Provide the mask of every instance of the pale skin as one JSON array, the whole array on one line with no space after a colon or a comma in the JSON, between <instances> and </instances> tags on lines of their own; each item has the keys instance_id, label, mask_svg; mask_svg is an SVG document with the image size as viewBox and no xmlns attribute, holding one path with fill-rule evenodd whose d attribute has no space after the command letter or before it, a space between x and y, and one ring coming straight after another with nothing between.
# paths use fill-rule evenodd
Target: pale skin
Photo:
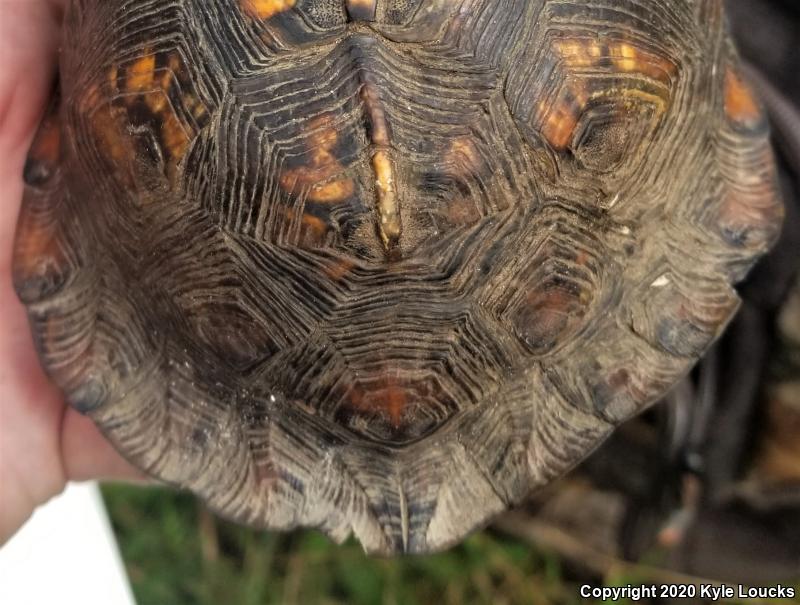
<instances>
[{"instance_id":1,"label":"pale skin","mask_svg":"<svg viewBox=\"0 0 800 605\"><path fill-rule=\"evenodd\" d=\"M123 459L103 437L93 423L66 405L62 396L43 373L35 353L25 313L13 290L11 274L12 242L23 189L22 170L28 148L52 89L56 71L60 24L66 0L0 0L0 310L0 368L0 546L9 539L37 507L61 492L69 481L97 479L141 480L141 475Z\"/></svg>"}]
</instances>

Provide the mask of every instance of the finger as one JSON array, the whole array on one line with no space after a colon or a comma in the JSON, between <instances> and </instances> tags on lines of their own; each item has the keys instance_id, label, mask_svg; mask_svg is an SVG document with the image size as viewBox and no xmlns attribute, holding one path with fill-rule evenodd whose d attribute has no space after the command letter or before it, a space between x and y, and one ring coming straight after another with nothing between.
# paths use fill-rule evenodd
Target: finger
<instances>
[{"instance_id":1,"label":"finger","mask_svg":"<svg viewBox=\"0 0 800 605\"><path fill-rule=\"evenodd\" d=\"M8 152L13 151L18 157L29 141L49 96L56 68L62 6L62 2L53 0L2 0L0 4L0 102L0 151L5 165Z\"/></svg>"},{"instance_id":2,"label":"finger","mask_svg":"<svg viewBox=\"0 0 800 605\"><path fill-rule=\"evenodd\" d=\"M0 243L0 304L17 305L12 292L10 276L11 244L22 194L22 169L27 149L51 92L56 68L60 11L56 9L59 3L41 0L1 0L0 5Z\"/></svg>"},{"instance_id":3,"label":"finger","mask_svg":"<svg viewBox=\"0 0 800 605\"><path fill-rule=\"evenodd\" d=\"M60 463L57 438L63 406L57 392L45 379L34 352L24 312L13 291L11 283L11 253L14 228L22 194L22 168L27 147L50 91L56 61L58 14L56 3L39 0L0 0L0 485L5 486L0 514L0 541L31 511L31 507L58 492L63 485L63 471Z\"/></svg>"},{"instance_id":4,"label":"finger","mask_svg":"<svg viewBox=\"0 0 800 605\"><path fill-rule=\"evenodd\" d=\"M61 443L65 474L68 480L81 481L93 479L105 479L135 481L146 481L146 476L126 461L104 437L94 423L71 408L66 408L62 428Z\"/></svg>"},{"instance_id":5,"label":"finger","mask_svg":"<svg viewBox=\"0 0 800 605\"><path fill-rule=\"evenodd\" d=\"M32 440L40 459L57 446L52 437L57 434L61 416L60 398L56 390L46 380L34 352L25 314L13 291L11 276L11 253L17 214L22 196L22 168L27 148L50 92L56 59L58 20L57 3L41 0L0 0L0 408L5 426L3 443L0 450L15 449L9 443L25 439ZM21 427L35 426L40 430L20 435Z\"/></svg>"}]
</instances>

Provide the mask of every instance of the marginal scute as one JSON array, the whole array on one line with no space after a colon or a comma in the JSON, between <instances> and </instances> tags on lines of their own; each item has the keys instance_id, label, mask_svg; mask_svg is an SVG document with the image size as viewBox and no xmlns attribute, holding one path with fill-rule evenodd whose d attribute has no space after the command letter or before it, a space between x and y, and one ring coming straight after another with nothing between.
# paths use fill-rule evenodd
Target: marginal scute
<instances>
[{"instance_id":1,"label":"marginal scute","mask_svg":"<svg viewBox=\"0 0 800 605\"><path fill-rule=\"evenodd\" d=\"M60 92L34 141L24 173L26 186L14 248L14 284L27 309L41 363L72 406L91 417L126 458L154 476L196 493L221 514L263 528L317 527L339 542L354 534L370 553L423 553L446 548L577 464L621 422L661 397L721 333L739 303L733 286L775 239L782 216L765 116L729 43L720 2L648 0L76 0L66 9Z\"/></svg>"},{"instance_id":2,"label":"marginal scute","mask_svg":"<svg viewBox=\"0 0 800 605\"><path fill-rule=\"evenodd\" d=\"M45 305L64 290L75 277L77 266L80 261L80 251L76 250L76 242L68 241L70 223L74 221L67 213L66 193L62 191L65 176L61 165L62 155L62 138L60 113L60 97L56 93L33 140L23 171L25 186L13 247L12 279L17 294L23 302L29 305Z\"/></svg>"},{"instance_id":3,"label":"marginal scute","mask_svg":"<svg viewBox=\"0 0 800 605\"><path fill-rule=\"evenodd\" d=\"M777 171L770 143L766 116L742 72L735 55L731 54L726 63L722 85L721 105L722 125L716 140L716 152L724 185L711 226L729 246L742 251L742 263L748 268L753 254L767 250L779 235L783 217L783 210L778 185Z\"/></svg>"},{"instance_id":4,"label":"marginal scute","mask_svg":"<svg viewBox=\"0 0 800 605\"><path fill-rule=\"evenodd\" d=\"M28 187L41 188L47 185L54 178L59 166L59 161L61 157L61 123L58 113L60 106L60 96L56 93L46 114L41 123L30 148L23 171L23 180Z\"/></svg>"},{"instance_id":5,"label":"marginal scute","mask_svg":"<svg viewBox=\"0 0 800 605\"><path fill-rule=\"evenodd\" d=\"M16 291L23 302L30 304L40 301L61 290L68 280L72 269L67 253L60 238L59 230L53 216L48 212L37 211L35 197L41 197L32 192L27 192L25 198L26 211L20 218L14 246L14 261L13 278Z\"/></svg>"},{"instance_id":6,"label":"marginal scute","mask_svg":"<svg viewBox=\"0 0 800 605\"><path fill-rule=\"evenodd\" d=\"M730 64L725 70L724 87L724 109L725 115L731 122L748 130L753 130L764 124L766 117L754 92L746 81L743 75Z\"/></svg>"},{"instance_id":7,"label":"marginal scute","mask_svg":"<svg viewBox=\"0 0 800 605\"><path fill-rule=\"evenodd\" d=\"M644 280L632 304L631 323L634 330L654 346L674 356L698 359L738 309L739 298L727 283L695 272L688 275L670 269L668 264L665 269Z\"/></svg>"},{"instance_id":8,"label":"marginal scute","mask_svg":"<svg viewBox=\"0 0 800 605\"><path fill-rule=\"evenodd\" d=\"M607 317L597 328L593 337L579 352L567 350L560 352L558 363L549 363L544 367L547 377L563 398L584 412L595 413L607 423L617 425L653 402L681 377L686 370L688 364L683 360L661 351L637 335L629 326L619 323L613 317Z\"/></svg>"}]
</instances>

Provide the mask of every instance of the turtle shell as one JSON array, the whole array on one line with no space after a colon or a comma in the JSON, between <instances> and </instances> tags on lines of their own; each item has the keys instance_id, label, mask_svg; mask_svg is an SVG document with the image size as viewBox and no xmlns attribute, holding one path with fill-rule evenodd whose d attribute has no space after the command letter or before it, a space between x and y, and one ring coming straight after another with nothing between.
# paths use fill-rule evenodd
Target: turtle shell
<instances>
[{"instance_id":1,"label":"turtle shell","mask_svg":"<svg viewBox=\"0 0 800 605\"><path fill-rule=\"evenodd\" d=\"M155 477L193 490L223 515L270 528L318 527L339 541L353 532L370 553L421 552L440 550L576 464L624 420L654 401L692 367L738 308L733 286L775 239L782 215L764 112L746 82L727 33L721 0L72 0L65 18L59 93L33 145L25 172L27 186L15 246L14 276L44 366L74 407L92 417L124 456Z\"/></svg>"}]
</instances>

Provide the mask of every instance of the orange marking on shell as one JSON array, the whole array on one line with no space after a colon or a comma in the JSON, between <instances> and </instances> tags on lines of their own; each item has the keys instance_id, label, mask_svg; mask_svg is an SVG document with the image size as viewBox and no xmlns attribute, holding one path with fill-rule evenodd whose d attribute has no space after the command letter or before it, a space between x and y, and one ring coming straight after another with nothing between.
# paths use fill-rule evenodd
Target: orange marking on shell
<instances>
[{"instance_id":1,"label":"orange marking on shell","mask_svg":"<svg viewBox=\"0 0 800 605\"><path fill-rule=\"evenodd\" d=\"M553 46L560 57L570 68L589 67L597 64L603 53L603 48L596 40L578 39L562 39L554 41Z\"/></svg>"},{"instance_id":2,"label":"orange marking on shell","mask_svg":"<svg viewBox=\"0 0 800 605\"><path fill-rule=\"evenodd\" d=\"M355 263L348 259L343 258L325 268L325 273L334 281L339 281L349 273L355 267Z\"/></svg>"},{"instance_id":3,"label":"orange marking on shell","mask_svg":"<svg viewBox=\"0 0 800 605\"><path fill-rule=\"evenodd\" d=\"M601 72L643 75L664 84L669 84L678 70L676 65L668 59L642 49L628 42L620 40L603 41L585 38L568 38L553 41L553 48L560 62L568 72L579 72L590 69ZM565 87L558 98L552 103L541 102L537 109L537 120L542 134L552 147L559 151L565 150L572 141L577 127L591 97L586 82L572 80ZM664 111L662 100L636 88L618 88L619 97L636 97L658 106Z\"/></svg>"},{"instance_id":4,"label":"orange marking on shell","mask_svg":"<svg viewBox=\"0 0 800 605\"><path fill-rule=\"evenodd\" d=\"M299 239L302 244L312 246L318 246L324 243L329 227L327 223L318 217L308 213L304 213L300 216L299 233ZM289 222L294 221L297 214L293 209L283 209L286 218Z\"/></svg>"},{"instance_id":5,"label":"orange marking on shell","mask_svg":"<svg viewBox=\"0 0 800 605\"><path fill-rule=\"evenodd\" d=\"M569 145L572 140L583 110L577 111L572 104L564 103L555 105L547 109L542 105L539 110L546 114L543 126L541 130L542 134L554 149L561 151L565 150Z\"/></svg>"},{"instance_id":6,"label":"orange marking on shell","mask_svg":"<svg viewBox=\"0 0 800 605\"><path fill-rule=\"evenodd\" d=\"M60 99L54 99L39 128L28 153L25 170L26 189L24 194L23 209L20 214L13 249L13 281L22 300L36 300L43 294L41 278L48 282L53 273L59 274L68 263L67 255L58 240L59 221L52 211L52 201L46 199L54 194L53 189L43 194L37 188L49 182L58 169L61 155L61 128L57 109ZM48 202L43 207L42 201Z\"/></svg>"},{"instance_id":7,"label":"orange marking on shell","mask_svg":"<svg viewBox=\"0 0 800 605\"><path fill-rule=\"evenodd\" d=\"M379 412L383 414L394 428L398 429L402 425L404 413L409 401L407 388L391 370L387 369L376 383L373 383L367 391L361 386L357 385L348 393L349 406L356 411L366 413L372 413Z\"/></svg>"},{"instance_id":8,"label":"orange marking on shell","mask_svg":"<svg viewBox=\"0 0 800 605\"><path fill-rule=\"evenodd\" d=\"M50 166L54 166L58 161L60 155L61 131L58 119L48 118L42 124L37 134L29 151L28 157L29 161L35 161Z\"/></svg>"},{"instance_id":9,"label":"orange marking on shell","mask_svg":"<svg viewBox=\"0 0 800 605\"><path fill-rule=\"evenodd\" d=\"M762 141L756 150L749 151L745 157L734 155L725 156L727 189L718 208L718 220L721 226L729 232L747 236L747 242L739 242L745 245L759 247L768 243L764 238L770 239L778 233L784 216L784 209L778 187L778 177L772 150L766 141Z\"/></svg>"},{"instance_id":10,"label":"orange marking on shell","mask_svg":"<svg viewBox=\"0 0 800 605\"><path fill-rule=\"evenodd\" d=\"M13 266L15 282L19 284L23 283L30 279L35 279L41 276L48 266L62 267L68 263L62 248L58 244L56 236L57 224L53 221L37 220L29 215L23 215L27 216L27 220L23 219L18 226L14 250L14 259Z\"/></svg>"},{"instance_id":11,"label":"orange marking on shell","mask_svg":"<svg viewBox=\"0 0 800 605\"><path fill-rule=\"evenodd\" d=\"M565 331L571 330L583 316L586 307L591 300L591 296L582 292L578 294L554 287L529 292L524 302L517 310L514 317L514 321L518 333L527 344L534 349L545 349L551 347Z\"/></svg>"},{"instance_id":12,"label":"orange marking on shell","mask_svg":"<svg viewBox=\"0 0 800 605\"><path fill-rule=\"evenodd\" d=\"M354 194L355 184L351 178L336 179L329 182L320 183L340 172L342 168L338 162L317 167L306 167L284 170L279 177L279 184L283 190L290 193L295 191L297 187L308 188L307 199L313 202L322 203L334 203L342 201Z\"/></svg>"},{"instance_id":13,"label":"orange marking on shell","mask_svg":"<svg viewBox=\"0 0 800 605\"><path fill-rule=\"evenodd\" d=\"M186 106L190 111L194 119L198 121L204 119L207 115L207 110L204 104L196 97L190 94L184 94L184 102Z\"/></svg>"},{"instance_id":14,"label":"orange marking on shell","mask_svg":"<svg viewBox=\"0 0 800 605\"><path fill-rule=\"evenodd\" d=\"M93 119L97 124L95 130L104 148L109 150L112 161L130 164L136 157L136 144L131 140L129 111L139 103L146 107L152 117L150 125L157 128L166 165L165 170L170 180L174 179L177 166L186 154L194 134L192 126L183 123L176 112L179 108L173 107L170 97L170 90L175 87L176 81L186 76L183 62L179 53L171 51L165 58L166 66L158 68L158 55L150 52L123 67L116 65L109 68L107 78L114 99L110 108L111 120L100 114ZM182 107L190 112L198 122L207 116L207 110L200 100L187 92L181 92ZM113 128L109 121L117 122ZM98 114L106 110L101 109Z\"/></svg>"},{"instance_id":15,"label":"orange marking on shell","mask_svg":"<svg viewBox=\"0 0 800 605\"><path fill-rule=\"evenodd\" d=\"M119 66L113 64L108 70L107 77L107 81L110 90L118 91L119 71ZM85 100L90 99L92 95L86 94L81 97ZM92 93L97 94L98 90L96 85L92 87Z\"/></svg>"},{"instance_id":16,"label":"orange marking on shell","mask_svg":"<svg viewBox=\"0 0 800 605\"><path fill-rule=\"evenodd\" d=\"M466 135L457 137L450 141L444 154L445 174L455 177L478 175L485 172L487 167L484 159L481 155L472 137ZM478 220L481 215L473 200L469 196L455 195L447 203L446 213L448 221L453 224L471 224Z\"/></svg>"},{"instance_id":17,"label":"orange marking on shell","mask_svg":"<svg viewBox=\"0 0 800 605\"><path fill-rule=\"evenodd\" d=\"M324 237L324 236L327 231L327 225L323 220L307 213L304 213L302 219L303 228L312 233L315 237L320 238Z\"/></svg>"},{"instance_id":18,"label":"orange marking on shell","mask_svg":"<svg viewBox=\"0 0 800 605\"><path fill-rule=\"evenodd\" d=\"M113 166L118 177L131 186L133 182L133 174L132 169L135 158L135 151L131 143L131 139L121 130L119 125L120 119L119 110L111 106L104 106L94 113L91 120L92 130L99 150L104 153L109 162Z\"/></svg>"},{"instance_id":19,"label":"orange marking on shell","mask_svg":"<svg viewBox=\"0 0 800 605\"><path fill-rule=\"evenodd\" d=\"M127 75L125 82L125 90L130 93L144 91L152 88L154 84L156 64L156 58L154 54L149 54L138 59L128 68Z\"/></svg>"},{"instance_id":20,"label":"orange marking on shell","mask_svg":"<svg viewBox=\"0 0 800 605\"><path fill-rule=\"evenodd\" d=\"M98 103L105 95L97 85L91 85L81 96L78 102L79 111L88 116L92 136L99 152L105 157L119 179L128 187L132 187L134 183L133 168L135 153L130 139L119 126L126 111L112 104L104 104L98 107ZM108 71L107 80L113 93L119 93L119 66L112 66Z\"/></svg>"},{"instance_id":21,"label":"orange marking on shell","mask_svg":"<svg viewBox=\"0 0 800 605\"><path fill-rule=\"evenodd\" d=\"M324 114L311 120L306 128L307 134L307 146L313 149L318 147L321 152L328 153L334 148L338 141L338 134L333 125L333 118L331 114Z\"/></svg>"},{"instance_id":22,"label":"orange marking on shell","mask_svg":"<svg viewBox=\"0 0 800 605\"><path fill-rule=\"evenodd\" d=\"M330 177L337 172L336 168L330 164L317 167L302 167L282 170L279 180L281 188L288 192L294 192L297 187L313 187L325 179Z\"/></svg>"},{"instance_id":23,"label":"orange marking on shell","mask_svg":"<svg viewBox=\"0 0 800 605\"><path fill-rule=\"evenodd\" d=\"M746 125L758 124L763 118L763 114L755 95L751 88L739 74L730 67L728 67L725 74L724 89L724 108L726 116L733 122Z\"/></svg>"},{"instance_id":24,"label":"orange marking on shell","mask_svg":"<svg viewBox=\"0 0 800 605\"><path fill-rule=\"evenodd\" d=\"M166 111L171 111L170 100L168 95L176 80L180 80L186 76L186 69L179 52L170 52L166 57L166 66L157 68L157 54L150 53L136 60L125 68L125 80L121 80L121 66L112 66L108 72L108 81L112 91L126 94L122 101L130 107L139 99L143 99L150 110L156 114ZM207 114L205 106L199 99L188 92L181 90L181 99L183 106L193 114L196 119L200 119Z\"/></svg>"},{"instance_id":25,"label":"orange marking on shell","mask_svg":"<svg viewBox=\"0 0 800 605\"><path fill-rule=\"evenodd\" d=\"M314 202L321 203L333 203L341 201L351 196L354 192L354 184L352 179L339 179L323 185L317 185L312 188L308 195L308 199Z\"/></svg>"},{"instance_id":26,"label":"orange marking on shell","mask_svg":"<svg viewBox=\"0 0 800 605\"><path fill-rule=\"evenodd\" d=\"M307 134L305 142L311 157L308 166L283 170L279 177L279 184L284 191L293 192L297 186L309 189L307 197L310 201L321 203L333 203L343 201L354 194L355 184L351 178L331 179L342 172L344 168L332 151L338 142L338 134L332 124L332 119L329 113L310 121L306 128Z\"/></svg>"},{"instance_id":27,"label":"orange marking on shell","mask_svg":"<svg viewBox=\"0 0 800 605\"><path fill-rule=\"evenodd\" d=\"M447 164L453 165L462 168L465 172L478 173L484 168L485 163L478 150L471 136L461 136L454 139L450 144L445 155L445 160Z\"/></svg>"},{"instance_id":28,"label":"orange marking on shell","mask_svg":"<svg viewBox=\"0 0 800 605\"><path fill-rule=\"evenodd\" d=\"M144 94L143 98L148 108L159 120L160 129L164 147L171 159L173 167L183 158L188 148L191 138L174 112L169 100L168 93L173 84L173 80L179 72L183 70L182 61L177 53L171 53L168 58L168 69L162 69L157 80L154 73L151 84L157 84L159 90ZM153 57L153 67L155 64L155 57Z\"/></svg>"},{"instance_id":29,"label":"orange marking on shell","mask_svg":"<svg viewBox=\"0 0 800 605\"><path fill-rule=\"evenodd\" d=\"M622 42L610 45L609 49L615 65L621 72L641 74L647 76L664 84L669 84L676 73L676 66L672 61L651 52L645 51L627 43Z\"/></svg>"},{"instance_id":30,"label":"orange marking on shell","mask_svg":"<svg viewBox=\"0 0 800 605\"><path fill-rule=\"evenodd\" d=\"M387 413L393 426L397 429L401 425L403 414L407 404L407 394L406 390L399 382L396 377L391 376L386 378L386 385L382 404L384 409Z\"/></svg>"},{"instance_id":31,"label":"orange marking on shell","mask_svg":"<svg viewBox=\"0 0 800 605\"><path fill-rule=\"evenodd\" d=\"M264 20L268 19L278 14L289 10L295 6L297 0L240 0L240 7L244 12L253 18Z\"/></svg>"},{"instance_id":32,"label":"orange marking on shell","mask_svg":"<svg viewBox=\"0 0 800 605\"><path fill-rule=\"evenodd\" d=\"M601 41L597 39L573 38L554 41L553 46L559 57L569 69L574 70L585 68L607 69L606 65L609 59L616 71L623 73L634 73L644 75L663 83L668 84L676 72L676 65L669 59L638 47L628 41L620 40Z\"/></svg>"}]
</instances>

